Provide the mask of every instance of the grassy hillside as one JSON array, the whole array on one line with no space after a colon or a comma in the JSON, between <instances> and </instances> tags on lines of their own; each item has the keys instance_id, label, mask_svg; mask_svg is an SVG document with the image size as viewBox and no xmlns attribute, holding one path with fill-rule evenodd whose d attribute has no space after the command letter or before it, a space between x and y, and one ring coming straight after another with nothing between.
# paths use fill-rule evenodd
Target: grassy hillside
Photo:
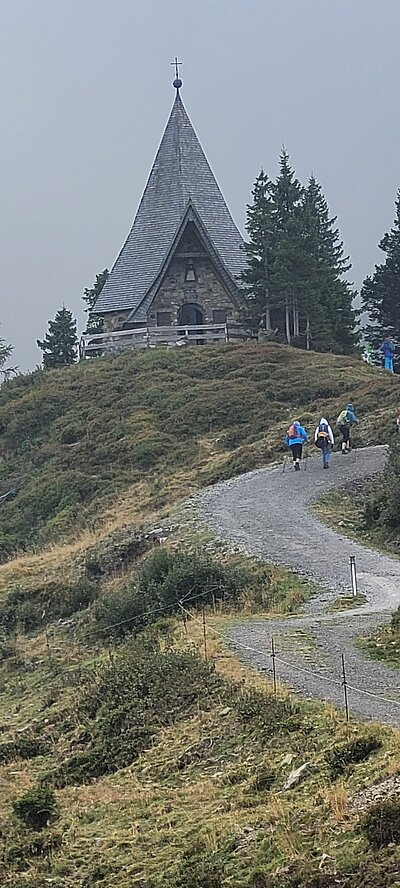
<instances>
[{"instance_id":1,"label":"grassy hillside","mask_svg":"<svg viewBox=\"0 0 400 888\"><path fill-rule=\"evenodd\" d=\"M0 510L0 559L5 559L20 549L77 538L84 528L96 531L146 516L198 487L268 462L282 452L282 437L289 423L298 416L311 426L323 412L333 420L348 399L354 403L361 420L358 433L360 443L385 441L391 433L393 417L400 401L399 381L363 364L359 359L309 353L281 346L249 344L208 349L160 350L91 361L63 371L38 372L14 380L0 389L0 494L19 484L17 496Z\"/></svg>"},{"instance_id":2,"label":"grassy hillside","mask_svg":"<svg viewBox=\"0 0 400 888\"><path fill-rule=\"evenodd\" d=\"M0 493L21 484L18 494L0 510L2 561L0 565L0 882L9 888L114 888L335 888L396 888L400 870L400 804L389 800L373 808L365 788L400 773L399 732L345 721L332 707L292 700L282 688L275 700L270 682L241 666L223 644L225 622L252 613L288 613L314 593L311 586L285 571L227 552L194 523L190 512L175 509L174 504L203 485L281 457L283 432L297 416L311 426L323 413L333 419L349 399L360 416L359 443L388 440L399 397L399 382L352 358L305 353L280 346L245 346L150 352L91 362L66 370L21 377L0 390ZM290 771L308 761L313 764L302 783L285 790ZM192 618L184 623L177 599L185 599ZM209 628L205 663L201 605Z\"/></svg>"}]
</instances>

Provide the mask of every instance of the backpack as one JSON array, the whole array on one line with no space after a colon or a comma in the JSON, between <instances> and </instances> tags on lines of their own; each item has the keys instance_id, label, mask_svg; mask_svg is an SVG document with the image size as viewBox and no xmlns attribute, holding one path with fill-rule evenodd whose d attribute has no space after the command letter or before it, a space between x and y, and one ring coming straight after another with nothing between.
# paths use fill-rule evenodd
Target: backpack
<instances>
[{"instance_id":1,"label":"backpack","mask_svg":"<svg viewBox=\"0 0 400 888\"><path fill-rule=\"evenodd\" d=\"M326 423L321 423L318 427L317 434L317 438L327 438L329 437L329 433L328 424Z\"/></svg>"},{"instance_id":2,"label":"backpack","mask_svg":"<svg viewBox=\"0 0 400 888\"><path fill-rule=\"evenodd\" d=\"M287 434L289 439L293 439L299 437L299 433L298 428L293 423L288 430Z\"/></svg>"},{"instance_id":3,"label":"backpack","mask_svg":"<svg viewBox=\"0 0 400 888\"><path fill-rule=\"evenodd\" d=\"M343 425L347 423L348 421L347 409L343 409L337 418L337 426Z\"/></svg>"}]
</instances>

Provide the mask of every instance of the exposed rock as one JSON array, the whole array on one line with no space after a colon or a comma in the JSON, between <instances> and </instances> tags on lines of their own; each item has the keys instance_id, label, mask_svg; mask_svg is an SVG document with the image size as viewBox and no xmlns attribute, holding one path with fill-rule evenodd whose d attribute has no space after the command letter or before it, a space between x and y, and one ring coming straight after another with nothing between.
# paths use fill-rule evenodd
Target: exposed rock
<instances>
[{"instance_id":1,"label":"exposed rock","mask_svg":"<svg viewBox=\"0 0 400 888\"><path fill-rule=\"evenodd\" d=\"M400 774L392 776L381 782L373 785L358 793L349 801L352 807L359 811L361 811L378 802L390 797L400 797Z\"/></svg>"},{"instance_id":2,"label":"exposed rock","mask_svg":"<svg viewBox=\"0 0 400 888\"><path fill-rule=\"evenodd\" d=\"M285 755L281 761L281 766L290 765L295 757L294 754L290 753L289 753Z\"/></svg>"},{"instance_id":3,"label":"exposed rock","mask_svg":"<svg viewBox=\"0 0 400 888\"><path fill-rule=\"evenodd\" d=\"M304 763L296 769L292 770L290 774L283 787L284 791L290 789L296 785L300 782L307 776L315 770L315 765L309 761Z\"/></svg>"}]
</instances>

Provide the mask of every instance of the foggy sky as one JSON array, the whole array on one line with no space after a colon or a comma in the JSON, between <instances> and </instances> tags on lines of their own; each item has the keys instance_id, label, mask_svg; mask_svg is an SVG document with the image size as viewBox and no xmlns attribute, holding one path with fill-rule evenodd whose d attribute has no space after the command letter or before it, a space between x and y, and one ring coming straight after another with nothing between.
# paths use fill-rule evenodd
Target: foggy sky
<instances>
[{"instance_id":1,"label":"foggy sky","mask_svg":"<svg viewBox=\"0 0 400 888\"><path fill-rule=\"evenodd\" d=\"M399 0L188 0L0 0L1 213L0 218L0 334L15 346L13 362L28 370L40 362L42 354L35 343L63 303L72 310L83 330L82 288L92 285L95 274L112 265L130 227L174 98L172 59L177 54L184 61L182 98L237 224L244 231L245 209L253 182L261 167L275 177L279 151L284 142L300 180L306 181L312 171L321 182L333 213L338 215L342 235L353 262L352 278L358 286L379 259L378 241L393 222L395 193L400 185L400 105Z\"/></svg>"}]
</instances>

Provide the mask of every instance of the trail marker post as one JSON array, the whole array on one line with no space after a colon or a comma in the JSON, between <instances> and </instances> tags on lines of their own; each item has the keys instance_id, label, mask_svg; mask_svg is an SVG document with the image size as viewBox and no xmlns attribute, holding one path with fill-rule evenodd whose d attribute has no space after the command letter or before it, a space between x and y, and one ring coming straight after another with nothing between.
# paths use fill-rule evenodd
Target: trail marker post
<instances>
[{"instance_id":1,"label":"trail marker post","mask_svg":"<svg viewBox=\"0 0 400 888\"><path fill-rule=\"evenodd\" d=\"M204 653L205 659L207 662L207 638L206 627L205 608L203 604L202 613L203 633L204 649Z\"/></svg>"},{"instance_id":2,"label":"trail marker post","mask_svg":"<svg viewBox=\"0 0 400 888\"><path fill-rule=\"evenodd\" d=\"M358 593L357 579L356 560L354 555L350 557L350 567L351 577L352 593L353 597L356 597Z\"/></svg>"},{"instance_id":3,"label":"trail marker post","mask_svg":"<svg viewBox=\"0 0 400 888\"><path fill-rule=\"evenodd\" d=\"M276 671L276 655L275 650L274 639L272 636L271 641L271 653L273 673L273 683L274 695L276 698L277 694L277 690Z\"/></svg>"},{"instance_id":4,"label":"trail marker post","mask_svg":"<svg viewBox=\"0 0 400 888\"><path fill-rule=\"evenodd\" d=\"M342 684L344 693L344 697L346 717L346 722L349 722L349 707L348 702L347 683L344 654L341 655L342 665L342 673L343 677Z\"/></svg>"}]
</instances>

